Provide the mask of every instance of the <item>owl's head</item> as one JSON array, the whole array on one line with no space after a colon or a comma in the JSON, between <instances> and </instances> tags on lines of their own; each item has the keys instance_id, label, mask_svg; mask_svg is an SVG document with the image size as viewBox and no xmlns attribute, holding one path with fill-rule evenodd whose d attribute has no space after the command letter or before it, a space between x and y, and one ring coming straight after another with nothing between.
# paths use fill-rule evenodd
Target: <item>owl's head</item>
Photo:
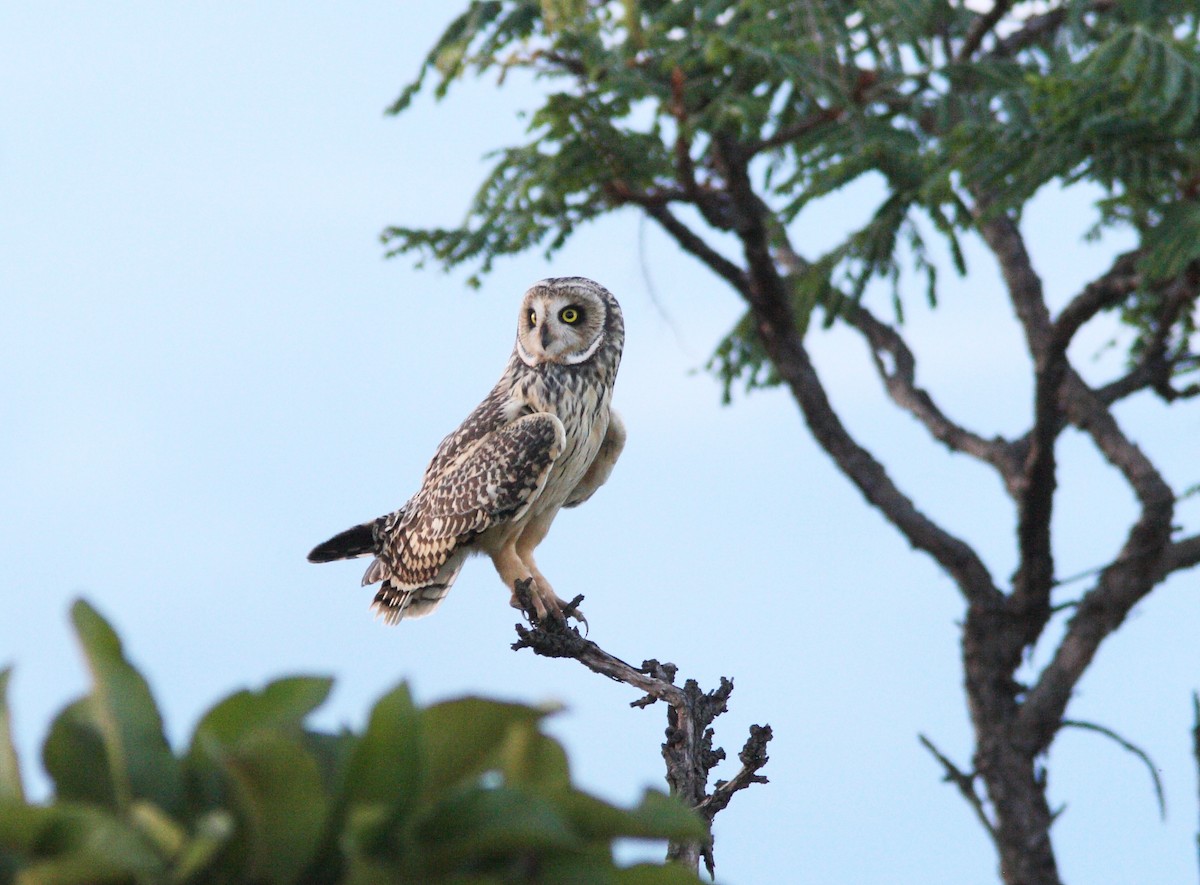
<instances>
[{"instance_id":1,"label":"owl's head","mask_svg":"<svg viewBox=\"0 0 1200 885\"><path fill-rule=\"evenodd\" d=\"M616 348L618 355L623 342L623 323L618 303L608 290L591 280L581 277L548 278L535 284L525 293L519 313L516 348L518 356L528 367L550 362L563 365L577 365L588 362L603 348Z\"/></svg>"}]
</instances>

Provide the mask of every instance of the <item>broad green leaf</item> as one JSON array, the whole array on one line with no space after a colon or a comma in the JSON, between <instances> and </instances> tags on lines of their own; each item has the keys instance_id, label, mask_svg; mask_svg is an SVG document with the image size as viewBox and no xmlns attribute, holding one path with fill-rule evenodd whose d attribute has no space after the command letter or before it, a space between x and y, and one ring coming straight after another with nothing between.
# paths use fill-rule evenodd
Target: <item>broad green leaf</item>
<instances>
[{"instance_id":1,"label":"broad green leaf","mask_svg":"<svg viewBox=\"0 0 1200 885\"><path fill-rule=\"evenodd\" d=\"M316 762L321 778L322 788L329 801L322 834L315 849L312 865L305 870L301 880L332 883L339 880L345 866L342 849L348 805L345 784L351 755L361 738L347 729L335 734L306 731L301 735L301 744Z\"/></svg>"},{"instance_id":2,"label":"broad green leaf","mask_svg":"<svg viewBox=\"0 0 1200 885\"><path fill-rule=\"evenodd\" d=\"M697 814L676 798L656 790L646 790L640 804L629 811L630 816L643 828L643 835L655 835L675 840L707 837L707 828Z\"/></svg>"},{"instance_id":3,"label":"broad green leaf","mask_svg":"<svg viewBox=\"0 0 1200 885\"><path fill-rule=\"evenodd\" d=\"M381 803L396 807L411 801L420 790L423 764L421 713L414 704L407 684L402 684L379 699L372 709L366 729L351 752L345 783L346 800L351 803Z\"/></svg>"},{"instance_id":4,"label":"broad green leaf","mask_svg":"<svg viewBox=\"0 0 1200 885\"><path fill-rule=\"evenodd\" d=\"M22 801L3 798L0 802L0 847L8 851L25 856L31 854L41 834L46 827L51 812L44 806L31 806Z\"/></svg>"},{"instance_id":5,"label":"broad green leaf","mask_svg":"<svg viewBox=\"0 0 1200 885\"><path fill-rule=\"evenodd\" d=\"M424 757L421 714L414 704L407 684L402 683L379 700L372 709L366 730L353 748L347 766L343 803L350 817L347 828L352 835L353 849L350 854L363 860L362 869L370 869L375 859L399 854L406 834L398 830L400 823L411 814L419 800L422 786Z\"/></svg>"},{"instance_id":6,"label":"broad green leaf","mask_svg":"<svg viewBox=\"0 0 1200 885\"><path fill-rule=\"evenodd\" d=\"M527 706L470 697L430 706L423 715L425 762L425 796L433 796L454 785L469 782L497 761L497 754L507 739L512 727L527 725L539 721L548 712Z\"/></svg>"},{"instance_id":7,"label":"broad green leaf","mask_svg":"<svg viewBox=\"0 0 1200 885\"><path fill-rule=\"evenodd\" d=\"M124 809L135 798L148 799L169 813L176 813L182 808L182 782L179 763L165 739L162 720L146 681L124 656L121 642L110 625L85 601L79 600L71 607L72 620L92 675L91 713L102 737L117 802Z\"/></svg>"},{"instance_id":8,"label":"broad green leaf","mask_svg":"<svg viewBox=\"0 0 1200 885\"><path fill-rule=\"evenodd\" d=\"M72 703L62 710L53 721L42 749L43 765L54 782L56 797L60 800L74 800L90 802L113 809L118 808L118 800L102 731L94 715L94 696L88 696Z\"/></svg>"},{"instance_id":9,"label":"broad green leaf","mask_svg":"<svg viewBox=\"0 0 1200 885\"><path fill-rule=\"evenodd\" d=\"M24 801L25 795L17 755L13 738L8 700L8 685L11 673L11 668L0 669L0 800L11 800Z\"/></svg>"},{"instance_id":10,"label":"broad green leaf","mask_svg":"<svg viewBox=\"0 0 1200 885\"><path fill-rule=\"evenodd\" d=\"M108 812L93 806L69 802L59 802L49 806L35 806L0 803L0 844L22 857L22 868L16 879L17 885L89 885L108 882L127 882L133 879L157 881L165 874L166 861L139 832Z\"/></svg>"},{"instance_id":11,"label":"broad green leaf","mask_svg":"<svg viewBox=\"0 0 1200 885\"><path fill-rule=\"evenodd\" d=\"M396 853L386 838L391 836L391 843L403 842L393 831L391 809L384 803L364 804L360 803L349 807L346 813L340 840L340 847L346 858L349 881L354 882L365 882L387 881L386 876L395 875ZM406 844L404 854L410 861L415 861L414 854Z\"/></svg>"},{"instance_id":12,"label":"broad green leaf","mask_svg":"<svg viewBox=\"0 0 1200 885\"><path fill-rule=\"evenodd\" d=\"M622 809L582 792L572 791L554 795L552 800L561 813L568 817L574 829L588 839L612 840L619 837L678 840L701 839L707 837L707 829L697 814L677 800L658 791L647 791L639 805L632 809Z\"/></svg>"},{"instance_id":13,"label":"broad green leaf","mask_svg":"<svg viewBox=\"0 0 1200 885\"><path fill-rule=\"evenodd\" d=\"M192 747L200 733L223 744L231 744L262 729L300 731L304 719L326 699L332 686L332 679L324 677L288 677L271 682L260 690L241 690L221 700L203 715L195 730Z\"/></svg>"},{"instance_id":14,"label":"broad green leaf","mask_svg":"<svg viewBox=\"0 0 1200 885\"><path fill-rule=\"evenodd\" d=\"M613 862L611 848L606 845L597 850L553 854L555 855L538 858L538 882L548 885L614 885L617 881L617 870Z\"/></svg>"},{"instance_id":15,"label":"broad green leaf","mask_svg":"<svg viewBox=\"0 0 1200 885\"><path fill-rule=\"evenodd\" d=\"M330 795L342 795L351 756L361 739L347 728L337 733L325 733L306 730L303 734L303 746L317 761L326 793Z\"/></svg>"},{"instance_id":16,"label":"broad green leaf","mask_svg":"<svg viewBox=\"0 0 1200 885\"><path fill-rule=\"evenodd\" d=\"M387 864L353 851L348 851L345 875L340 881L340 885L410 885L412 880L399 874Z\"/></svg>"},{"instance_id":17,"label":"broad green leaf","mask_svg":"<svg viewBox=\"0 0 1200 885\"><path fill-rule=\"evenodd\" d=\"M248 881L260 881L280 885L295 882L312 860L324 828L328 804L317 762L303 747L298 737L263 729L226 747L207 737L201 738L212 755L218 758L232 785L232 794L240 823L239 840L243 876Z\"/></svg>"},{"instance_id":18,"label":"broad green leaf","mask_svg":"<svg viewBox=\"0 0 1200 885\"><path fill-rule=\"evenodd\" d=\"M508 785L532 785L548 787L568 788L570 784L570 775L568 759L564 748L554 739L540 732L535 722L521 727L512 727L500 753L501 769Z\"/></svg>"},{"instance_id":19,"label":"broad green leaf","mask_svg":"<svg viewBox=\"0 0 1200 885\"><path fill-rule=\"evenodd\" d=\"M421 849L426 870L454 871L476 869L480 863L504 857L536 855L540 853L579 849L584 844L553 805L539 794L501 787L492 789L473 788L439 804L422 817L416 831L416 838Z\"/></svg>"},{"instance_id":20,"label":"broad green leaf","mask_svg":"<svg viewBox=\"0 0 1200 885\"><path fill-rule=\"evenodd\" d=\"M703 881L680 864L674 863L661 865L641 864L619 870L613 880L614 885L695 885Z\"/></svg>"}]
</instances>

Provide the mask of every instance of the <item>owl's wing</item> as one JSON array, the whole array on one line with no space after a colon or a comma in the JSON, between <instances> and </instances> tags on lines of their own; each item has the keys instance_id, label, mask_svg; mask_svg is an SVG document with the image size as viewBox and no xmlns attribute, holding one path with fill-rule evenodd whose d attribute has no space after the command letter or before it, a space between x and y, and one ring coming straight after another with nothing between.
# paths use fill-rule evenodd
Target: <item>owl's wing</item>
<instances>
[{"instance_id":1,"label":"owl's wing","mask_svg":"<svg viewBox=\"0 0 1200 885\"><path fill-rule=\"evenodd\" d=\"M565 446L565 432L561 421L552 414L535 412L483 436L476 444L433 478L406 505L403 519L388 532L377 562L367 574L377 580L388 578L399 588L418 588L436 581L457 547L476 535L501 522L518 519L542 491L553 464Z\"/></svg>"},{"instance_id":2,"label":"owl's wing","mask_svg":"<svg viewBox=\"0 0 1200 885\"><path fill-rule=\"evenodd\" d=\"M626 437L625 427L618 413L610 408L607 432L595 457L588 469L572 491L565 502L564 507L575 507L589 499L599 487L607 481L619 456L624 448Z\"/></svg>"}]
</instances>

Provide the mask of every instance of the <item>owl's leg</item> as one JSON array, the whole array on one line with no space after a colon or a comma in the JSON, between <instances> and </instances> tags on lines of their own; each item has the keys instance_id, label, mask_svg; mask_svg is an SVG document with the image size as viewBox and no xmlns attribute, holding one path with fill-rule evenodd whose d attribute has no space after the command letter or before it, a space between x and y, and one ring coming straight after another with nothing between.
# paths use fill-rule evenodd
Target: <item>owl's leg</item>
<instances>
[{"instance_id":1,"label":"owl's leg","mask_svg":"<svg viewBox=\"0 0 1200 885\"><path fill-rule=\"evenodd\" d=\"M535 606L538 610L539 617L543 616L542 609L548 610L561 620L565 618L563 612L570 604L558 597L550 583L539 570L533 555L533 550L543 539L547 533L554 514L552 513L530 523L516 541L515 552L532 575L535 601ZM586 618L577 610L572 610L571 615L586 625Z\"/></svg>"},{"instance_id":2,"label":"owl's leg","mask_svg":"<svg viewBox=\"0 0 1200 885\"><path fill-rule=\"evenodd\" d=\"M514 543L509 543L491 555L493 563L504 584L513 592L510 603L514 608L521 608L514 586L519 581L533 580L532 600L539 618L545 617L546 611L537 588L537 579L516 551Z\"/></svg>"}]
</instances>

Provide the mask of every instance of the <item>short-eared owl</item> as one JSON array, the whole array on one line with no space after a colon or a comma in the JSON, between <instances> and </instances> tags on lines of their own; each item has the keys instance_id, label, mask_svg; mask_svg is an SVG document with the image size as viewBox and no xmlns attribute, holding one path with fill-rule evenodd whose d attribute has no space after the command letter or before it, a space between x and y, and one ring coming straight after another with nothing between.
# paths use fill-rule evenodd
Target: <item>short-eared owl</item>
<instances>
[{"instance_id":1,"label":"short-eared owl","mask_svg":"<svg viewBox=\"0 0 1200 885\"><path fill-rule=\"evenodd\" d=\"M532 579L532 600L539 616L561 616L564 604L538 569L533 554L561 507L573 507L588 499L608 478L625 442L625 428L610 402L624 342L623 318L615 297L598 283L579 277L545 279L531 286L521 302L515 348L497 385L460 426L442 441L425 472L421 487L400 510L347 530L318 546L307 557L314 563L374 554L362 584L382 583L372 606L390 624L431 613L448 593L469 552L487 553L510 592L518 580Z\"/></svg>"}]
</instances>

